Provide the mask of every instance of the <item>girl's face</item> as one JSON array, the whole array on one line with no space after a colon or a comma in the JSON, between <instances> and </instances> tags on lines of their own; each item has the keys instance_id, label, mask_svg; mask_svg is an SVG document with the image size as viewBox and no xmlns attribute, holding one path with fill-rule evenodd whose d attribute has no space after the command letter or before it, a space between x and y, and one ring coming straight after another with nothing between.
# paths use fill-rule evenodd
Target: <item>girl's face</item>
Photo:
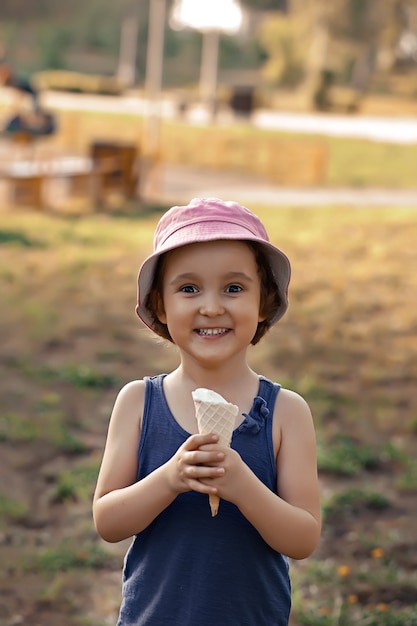
<instances>
[{"instance_id":1,"label":"girl's face","mask_svg":"<svg viewBox=\"0 0 417 626\"><path fill-rule=\"evenodd\" d=\"M248 245L240 241L222 241L190 244L167 253L162 266L163 275L162 286L162 301L158 316L159 320L167 326L174 343L184 352L189 353L199 360L209 358L225 360L238 352L246 351L257 329L258 322L264 319L260 314L260 280L254 254Z\"/></svg>"}]
</instances>

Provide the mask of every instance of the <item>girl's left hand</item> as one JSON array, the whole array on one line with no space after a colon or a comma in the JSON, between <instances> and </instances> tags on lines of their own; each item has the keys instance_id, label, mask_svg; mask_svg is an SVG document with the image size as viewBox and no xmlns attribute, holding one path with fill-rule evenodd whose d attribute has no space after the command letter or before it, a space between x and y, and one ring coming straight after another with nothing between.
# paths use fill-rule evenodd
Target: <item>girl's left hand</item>
<instances>
[{"instance_id":1,"label":"girl's left hand","mask_svg":"<svg viewBox=\"0 0 417 626\"><path fill-rule=\"evenodd\" d=\"M231 448L214 444L200 446L199 450L216 451L224 453L224 458L215 465L224 468L224 473L216 477L199 479L204 485L217 488L217 494L221 498L237 504L244 493L248 478L248 476L252 473L250 469L244 462L238 452Z\"/></svg>"}]
</instances>

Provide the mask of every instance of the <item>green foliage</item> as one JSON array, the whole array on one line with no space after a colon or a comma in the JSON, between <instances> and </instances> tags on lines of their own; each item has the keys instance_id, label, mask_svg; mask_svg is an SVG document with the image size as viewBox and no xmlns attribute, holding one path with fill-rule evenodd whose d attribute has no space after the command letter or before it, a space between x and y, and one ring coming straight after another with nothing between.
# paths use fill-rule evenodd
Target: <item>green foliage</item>
<instances>
[{"instance_id":1,"label":"green foliage","mask_svg":"<svg viewBox=\"0 0 417 626\"><path fill-rule=\"evenodd\" d=\"M97 543L89 543L76 541L66 538L57 545L40 551L33 559L30 569L39 569L45 574L49 575L78 568L87 569L93 569L105 567L111 560L109 554Z\"/></svg>"},{"instance_id":2,"label":"green foliage","mask_svg":"<svg viewBox=\"0 0 417 626\"><path fill-rule=\"evenodd\" d=\"M355 42L366 42L376 31L385 20L391 19L395 18L395 14L385 13L389 7L389 3L385 2L382 12L379 5L382 3L371 0L343 0L342 4L335 8L331 21L331 30L334 38L343 38ZM372 13L376 8L378 12L378 16Z\"/></svg>"},{"instance_id":3,"label":"green foliage","mask_svg":"<svg viewBox=\"0 0 417 626\"><path fill-rule=\"evenodd\" d=\"M319 470L339 475L352 476L357 475L365 469L372 469L376 467L380 464L380 454L369 445L362 445L348 436L341 434L334 437L328 441L318 438L317 454L318 458L318 466Z\"/></svg>"},{"instance_id":4,"label":"green foliage","mask_svg":"<svg viewBox=\"0 0 417 626\"><path fill-rule=\"evenodd\" d=\"M378 492L368 489L362 489L354 487L335 494L323 505L323 516L327 522L330 519L344 518L359 514L365 510L380 511L389 508L390 502L386 496Z\"/></svg>"},{"instance_id":5,"label":"green foliage","mask_svg":"<svg viewBox=\"0 0 417 626\"><path fill-rule=\"evenodd\" d=\"M71 44L73 38L70 31L67 27L55 25L47 25L41 30L39 40L39 55L41 67L52 69L62 69L66 67L66 54Z\"/></svg>"},{"instance_id":6,"label":"green foliage","mask_svg":"<svg viewBox=\"0 0 417 626\"><path fill-rule=\"evenodd\" d=\"M97 478L100 464L98 460L94 459L86 463L78 466L72 469L65 470L59 475L55 494L57 499L63 501L71 500L80 501L91 501L92 496Z\"/></svg>"},{"instance_id":7,"label":"green foliage","mask_svg":"<svg viewBox=\"0 0 417 626\"><path fill-rule=\"evenodd\" d=\"M2 414L0 420L0 441L7 441L11 442L22 441L34 441L40 438L40 428L28 417L15 412L11 413Z\"/></svg>"},{"instance_id":8,"label":"green foliage","mask_svg":"<svg viewBox=\"0 0 417 626\"><path fill-rule=\"evenodd\" d=\"M405 465L404 470L398 479L396 483L398 488L403 491L412 492L417 492L417 459L410 459Z\"/></svg>"},{"instance_id":9,"label":"green foliage","mask_svg":"<svg viewBox=\"0 0 417 626\"><path fill-rule=\"evenodd\" d=\"M16 412L10 413L5 413L0 416L0 441L13 442L32 442L41 441L48 442L60 449L72 453L80 453L85 451L85 446L78 438L73 435L68 427L65 423L65 417L62 411L57 410L51 411L41 409L30 413L30 415L21 414Z\"/></svg>"},{"instance_id":10,"label":"green foliage","mask_svg":"<svg viewBox=\"0 0 417 626\"><path fill-rule=\"evenodd\" d=\"M80 39L87 48L91 48L99 50L114 52L118 50L120 35L120 29L122 17L122 12L118 3L113 3L103 10L103 2L95 2L90 0L84 7L81 13L78 14L77 26Z\"/></svg>"},{"instance_id":11,"label":"green foliage","mask_svg":"<svg viewBox=\"0 0 417 626\"><path fill-rule=\"evenodd\" d=\"M14 245L24 247L43 247L44 244L33 238L28 237L27 235L19 231L7 230L2 229L0 232L0 245L5 244Z\"/></svg>"},{"instance_id":12,"label":"green foliage","mask_svg":"<svg viewBox=\"0 0 417 626\"><path fill-rule=\"evenodd\" d=\"M286 86L293 86L299 83L304 76L305 60L305 48L306 26L305 20L293 18L290 20L277 14L266 21L261 27L258 34L259 44L266 51L267 60L263 69L263 74L268 83Z\"/></svg>"},{"instance_id":13,"label":"green foliage","mask_svg":"<svg viewBox=\"0 0 417 626\"><path fill-rule=\"evenodd\" d=\"M0 492L0 525L2 525L3 520L12 521L18 521L23 519L27 516L28 508L25 504L18 500L9 497L5 495Z\"/></svg>"},{"instance_id":14,"label":"green foliage","mask_svg":"<svg viewBox=\"0 0 417 626\"><path fill-rule=\"evenodd\" d=\"M412 418L414 419L410 420L410 429L412 432L413 433L417 435L417 418Z\"/></svg>"},{"instance_id":15,"label":"green foliage","mask_svg":"<svg viewBox=\"0 0 417 626\"><path fill-rule=\"evenodd\" d=\"M113 388L119 384L117 378L112 375L104 374L87 365L79 364L69 363L62 368L58 375L61 379L72 384L77 387L82 388L87 388L104 389Z\"/></svg>"},{"instance_id":16,"label":"green foliage","mask_svg":"<svg viewBox=\"0 0 417 626\"><path fill-rule=\"evenodd\" d=\"M65 364L59 368L54 368L47 366L40 367L29 364L24 365L25 372L28 376L46 381L59 380L66 382L78 388L91 389L107 389L116 387L119 383L119 379L112 375L102 373L91 366L84 364L70 362Z\"/></svg>"}]
</instances>

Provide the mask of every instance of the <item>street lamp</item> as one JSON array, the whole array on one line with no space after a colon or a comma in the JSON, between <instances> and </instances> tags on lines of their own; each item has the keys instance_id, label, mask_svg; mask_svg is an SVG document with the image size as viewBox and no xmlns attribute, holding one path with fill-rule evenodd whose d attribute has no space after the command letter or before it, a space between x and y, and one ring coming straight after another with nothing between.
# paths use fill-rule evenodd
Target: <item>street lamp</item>
<instances>
[{"instance_id":1,"label":"street lamp","mask_svg":"<svg viewBox=\"0 0 417 626\"><path fill-rule=\"evenodd\" d=\"M160 101L162 85L163 59L166 0L150 0L149 30L148 35L146 65L145 90L148 108L146 117L145 132L146 136L145 141L146 150L151 154L156 154L159 144L160 110Z\"/></svg>"},{"instance_id":2,"label":"street lamp","mask_svg":"<svg viewBox=\"0 0 417 626\"><path fill-rule=\"evenodd\" d=\"M200 74L200 99L207 104L212 116L214 115L216 99L219 37L221 32L231 35L237 33L242 26L243 18L242 10L238 0L174 0L170 21L171 27L175 29L190 28L197 30L203 34L203 39Z\"/></svg>"}]
</instances>

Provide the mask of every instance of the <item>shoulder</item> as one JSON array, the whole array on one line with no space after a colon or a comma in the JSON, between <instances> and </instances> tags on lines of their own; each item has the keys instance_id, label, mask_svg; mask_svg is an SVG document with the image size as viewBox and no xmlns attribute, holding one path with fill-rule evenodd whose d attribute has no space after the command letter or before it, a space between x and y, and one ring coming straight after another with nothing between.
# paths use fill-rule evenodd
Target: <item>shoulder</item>
<instances>
[{"instance_id":1,"label":"shoulder","mask_svg":"<svg viewBox=\"0 0 417 626\"><path fill-rule=\"evenodd\" d=\"M291 390L285 388L281 388L277 398L277 401L275 407L275 411L283 412L285 414L294 412L298 414L304 415L311 416L311 413L309 405L303 397L297 393Z\"/></svg>"},{"instance_id":2,"label":"shoulder","mask_svg":"<svg viewBox=\"0 0 417 626\"><path fill-rule=\"evenodd\" d=\"M277 397L274 410L273 421L273 435L275 450L279 450L284 441L301 441L305 436L309 439L314 438L314 427L312 415L309 405L303 397L296 392L283 388L281 388Z\"/></svg>"},{"instance_id":3,"label":"shoulder","mask_svg":"<svg viewBox=\"0 0 417 626\"><path fill-rule=\"evenodd\" d=\"M305 399L298 393L284 387L278 382L261 375L260 379L264 381L268 390L275 388L276 396L274 413L277 413L277 410L289 410L291 409L296 410L297 408L302 411L309 411L309 407Z\"/></svg>"},{"instance_id":4,"label":"shoulder","mask_svg":"<svg viewBox=\"0 0 417 626\"><path fill-rule=\"evenodd\" d=\"M134 380L124 385L120 390L117 396L116 402L132 402L139 401L143 402L145 391L146 385L145 380Z\"/></svg>"},{"instance_id":5,"label":"shoulder","mask_svg":"<svg viewBox=\"0 0 417 626\"><path fill-rule=\"evenodd\" d=\"M119 426L124 424L132 426L134 423L140 427L144 404L146 384L144 380L134 380L123 386L117 395L112 414L111 421Z\"/></svg>"}]
</instances>

